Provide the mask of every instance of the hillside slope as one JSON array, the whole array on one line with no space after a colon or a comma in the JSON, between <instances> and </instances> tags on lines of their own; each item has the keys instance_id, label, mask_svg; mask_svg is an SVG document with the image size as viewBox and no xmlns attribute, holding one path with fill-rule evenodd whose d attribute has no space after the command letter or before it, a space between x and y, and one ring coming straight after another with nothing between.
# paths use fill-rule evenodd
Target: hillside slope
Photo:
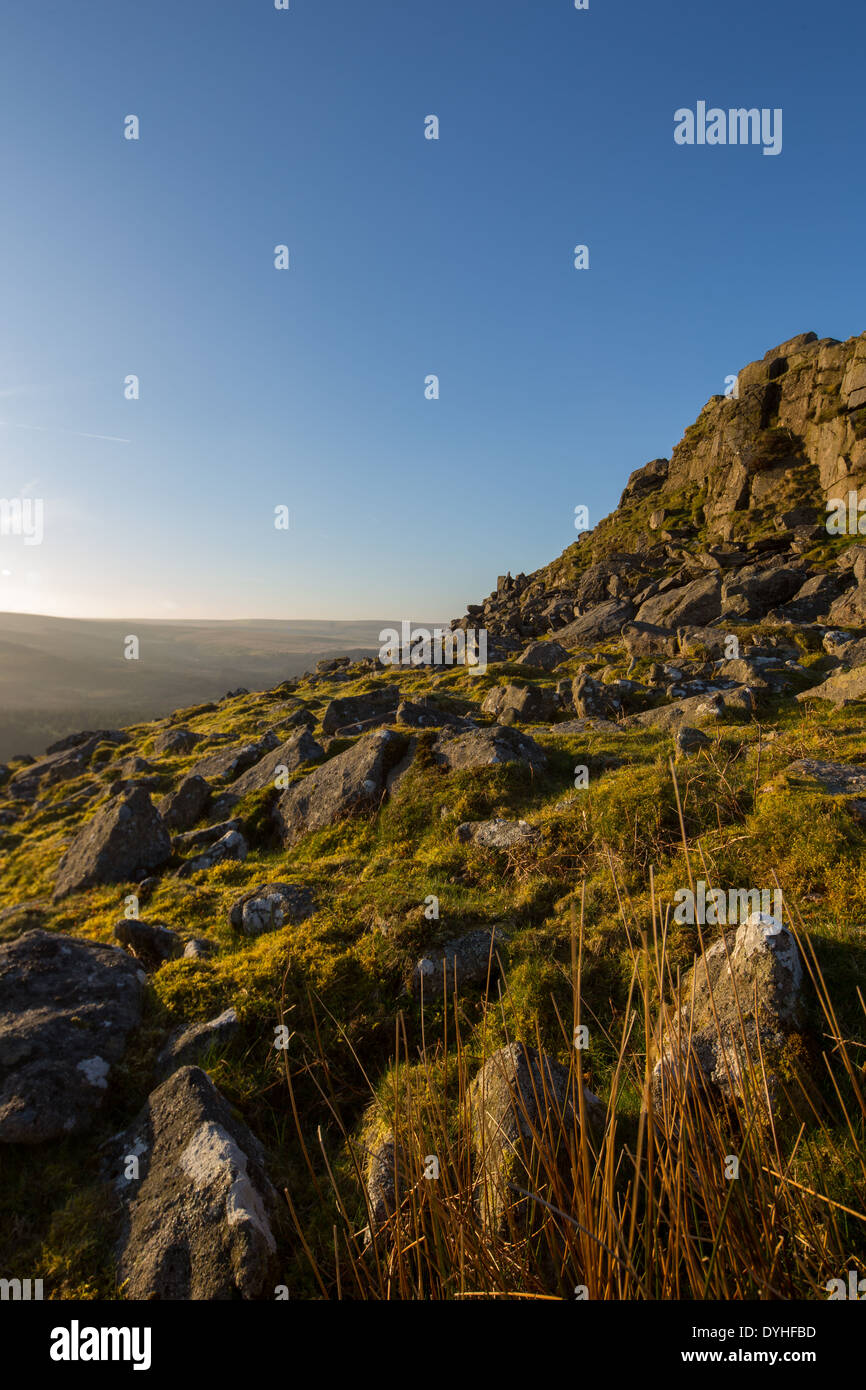
<instances>
[{"instance_id":1,"label":"hillside slope","mask_svg":"<svg viewBox=\"0 0 866 1390\"><path fill-rule=\"evenodd\" d=\"M541 572L509 578L459 623L489 631L488 668L333 659L268 691L236 693L121 729L94 729L0 768L0 1261L8 1276L42 1277L51 1298L458 1298L481 1295L617 1298L825 1298L825 1283L866 1260L864 846L866 815L866 544L823 526L825 497L861 478L864 335L844 345L803 334L741 373L739 401L714 398L671 456L632 473L618 510Z\"/></svg>"}]
</instances>

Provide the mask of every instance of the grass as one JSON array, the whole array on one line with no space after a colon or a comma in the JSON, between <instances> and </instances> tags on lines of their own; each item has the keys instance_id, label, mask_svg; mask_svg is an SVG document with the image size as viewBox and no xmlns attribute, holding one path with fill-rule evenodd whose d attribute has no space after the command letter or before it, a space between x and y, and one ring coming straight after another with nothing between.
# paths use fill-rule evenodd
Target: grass
<instances>
[{"instance_id":1,"label":"grass","mask_svg":"<svg viewBox=\"0 0 866 1390\"><path fill-rule=\"evenodd\" d=\"M784 767L802 756L853 762L864 757L861 713L766 699L757 722L709 727L711 746L671 770L672 736L653 730L539 734L549 768L536 777L516 763L447 775L433 762L423 733L415 766L377 815L328 826L286 852L269 837L270 793L254 793L237 808L252 842L249 858L185 880L164 876L141 915L219 946L211 959L171 961L150 978L147 1015L138 1041L116 1074L94 1132L40 1156L17 1147L0 1152L0 1262L9 1274L45 1278L47 1297L117 1298L111 1254L118 1214L105 1198L99 1148L136 1115L153 1084L149 1067L168 1028L237 1008L239 1033L206 1059L208 1073L269 1149L272 1179L287 1198L288 1231L280 1234L281 1277L294 1297L569 1297L582 1285L591 1297L816 1297L825 1281L863 1258L863 1086L866 874L861 828L847 815L843 800L785 784ZM689 869L714 885L780 887L815 976L806 1042L821 1104L791 1057L792 1119L768 1127L682 1099L667 1117L654 1116L648 1087L665 1007L701 945L695 928L671 923L672 894L689 879ZM487 1056L511 1039L537 1047L568 1069L577 1121L564 1112L527 1156L518 1204L533 1220L496 1235L478 1221L468 1090ZM93 888L52 906L49 896L63 845L106 798L113 771L130 756L149 756L164 721L134 726L127 745L103 749L96 768L46 792L41 810L1 831L0 904L40 899L47 926L108 942L133 883ZM420 1005L407 988L413 964L427 949L482 925L501 927L504 938L497 989ZM331 696L360 693L371 681L363 674L352 682L293 682L293 690L239 698L190 714L185 726L243 743L278 725L288 701L320 718ZM313 917L253 941L228 926L228 909L245 891L273 879L308 885L317 899ZM404 1156L404 1206L369 1246L363 1180L372 1110ZM434 684L422 671L400 671L400 688L409 700L435 693L449 709L467 710L510 671L493 667L481 679L456 670ZM458 843L457 824L498 815L528 820L542 832L537 845L507 854ZM580 1078L602 1099L609 1118L596 1139L579 1123ZM160 766L168 790L203 756L195 749ZM590 1029L590 1045L578 1058L570 1039L578 1014ZM293 1034L288 1053L273 1049L274 1027L285 1021ZM740 1180L723 1178L724 1158L740 1156ZM575 765L589 767L589 788L574 790ZM424 1158L439 1157L440 1179L424 1179ZM556 682L520 669L520 679L545 687ZM596 657L619 669L624 656L611 650ZM424 916L430 894L439 899L439 918ZM86 801L64 806L96 781Z\"/></svg>"}]
</instances>

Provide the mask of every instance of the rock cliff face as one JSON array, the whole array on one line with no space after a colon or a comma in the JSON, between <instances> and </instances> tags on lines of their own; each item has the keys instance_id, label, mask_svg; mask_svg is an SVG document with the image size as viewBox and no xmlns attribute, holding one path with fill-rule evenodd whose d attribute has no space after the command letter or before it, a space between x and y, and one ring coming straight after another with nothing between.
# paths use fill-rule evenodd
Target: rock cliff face
<instances>
[{"instance_id":1,"label":"rock cliff face","mask_svg":"<svg viewBox=\"0 0 866 1390\"><path fill-rule=\"evenodd\" d=\"M729 618L761 618L796 597L802 612L783 615L809 622L828 612L841 589L826 577L826 503L863 488L866 479L866 333L843 342L805 333L777 346L740 372L731 396L714 395L667 459L654 459L631 474L616 511L585 533L552 564L530 575L504 576L486 602L472 605L452 627L483 628L500 641L493 659L512 654L528 639L555 635L567 646L587 644L621 630L633 619L671 629ZM747 587L733 604L737 582Z\"/></svg>"},{"instance_id":2,"label":"rock cliff face","mask_svg":"<svg viewBox=\"0 0 866 1390\"><path fill-rule=\"evenodd\" d=\"M733 514L771 507L783 509L791 497L793 473L800 490L820 502L859 486L866 475L866 333L843 343L807 332L783 343L743 369L738 375L736 397L714 396L674 450L659 491L659 500L686 487L706 490L705 516L709 532L727 540L734 530Z\"/></svg>"}]
</instances>

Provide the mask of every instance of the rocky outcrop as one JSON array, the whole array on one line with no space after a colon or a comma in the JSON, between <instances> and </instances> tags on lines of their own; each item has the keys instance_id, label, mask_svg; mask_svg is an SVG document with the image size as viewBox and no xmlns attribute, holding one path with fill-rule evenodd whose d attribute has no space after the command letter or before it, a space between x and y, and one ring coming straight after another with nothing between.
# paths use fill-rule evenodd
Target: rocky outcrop
<instances>
[{"instance_id":1,"label":"rocky outcrop","mask_svg":"<svg viewBox=\"0 0 866 1390\"><path fill-rule=\"evenodd\" d=\"M144 975L133 959L122 950L52 932L33 930L0 947L0 1142L32 1144L65 1137L85 1129L107 1095L112 1068L123 1056L129 1035L140 1024Z\"/></svg>"},{"instance_id":2,"label":"rocky outcrop","mask_svg":"<svg viewBox=\"0 0 866 1390\"><path fill-rule=\"evenodd\" d=\"M395 722L396 712L401 700L400 690L396 686L388 685L382 689L359 695L332 700L325 711L322 724L324 734L331 734L341 731L355 733L378 724Z\"/></svg>"},{"instance_id":3,"label":"rocky outcrop","mask_svg":"<svg viewBox=\"0 0 866 1390\"><path fill-rule=\"evenodd\" d=\"M211 798L212 790L210 785L202 776L194 775L185 778L174 792L167 795L160 801L158 809L166 826L172 831L185 832L197 823L203 814Z\"/></svg>"}]
</instances>

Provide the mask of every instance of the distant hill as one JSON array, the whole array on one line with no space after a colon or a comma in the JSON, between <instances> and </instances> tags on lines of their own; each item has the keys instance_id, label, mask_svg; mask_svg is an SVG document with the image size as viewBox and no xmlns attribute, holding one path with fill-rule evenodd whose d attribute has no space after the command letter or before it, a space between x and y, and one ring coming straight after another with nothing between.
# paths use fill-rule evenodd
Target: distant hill
<instances>
[{"instance_id":1,"label":"distant hill","mask_svg":"<svg viewBox=\"0 0 866 1390\"><path fill-rule=\"evenodd\" d=\"M317 660L337 655L364 656L379 650L379 632L394 620L324 621L235 620L219 621L74 620L40 615L0 613L0 761L17 753L39 754L52 742L78 729L122 725L163 714L181 705L218 698L232 688L265 689L314 667ZM124 637L134 633L140 640L140 660L124 659Z\"/></svg>"}]
</instances>

